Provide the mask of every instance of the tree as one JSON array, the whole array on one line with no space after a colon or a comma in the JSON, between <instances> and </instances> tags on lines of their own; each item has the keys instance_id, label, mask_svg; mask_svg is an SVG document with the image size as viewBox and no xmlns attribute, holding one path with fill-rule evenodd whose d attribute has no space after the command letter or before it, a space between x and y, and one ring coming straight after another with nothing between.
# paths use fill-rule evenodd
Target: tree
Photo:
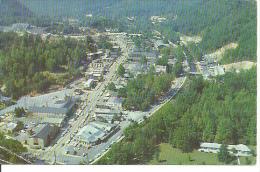
<instances>
[{"instance_id":1,"label":"tree","mask_svg":"<svg viewBox=\"0 0 260 172\"><path fill-rule=\"evenodd\" d=\"M125 73L125 69L123 65L121 64L120 64L117 70L117 72L119 76L123 77Z\"/></svg>"},{"instance_id":2,"label":"tree","mask_svg":"<svg viewBox=\"0 0 260 172\"><path fill-rule=\"evenodd\" d=\"M168 58L166 56L162 56L164 57L158 59L156 63L157 63L157 65L167 66L168 64Z\"/></svg>"},{"instance_id":3,"label":"tree","mask_svg":"<svg viewBox=\"0 0 260 172\"><path fill-rule=\"evenodd\" d=\"M22 108L18 107L16 109L15 107L14 113L15 111L15 116L18 117L23 117L21 116L25 115L25 111L24 108L20 107Z\"/></svg>"},{"instance_id":4,"label":"tree","mask_svg":"<svg viewBox=\"0 0 260 172\"><path fill-rule=\"evenodd\" d=\"M229 164L231 160L231 156L227 148L227 145L222 144L219 151L217 155L219 161L225 163L225 164Z\"/></svg>"},{"instance_id":5,"label":"tree","mask_svg":"<svg viewBox=\"0 0 260 172\"><path fill-rule=\"evenodd\" d=\"M178 77L179 76L183 73L183 68L181 63L177 62L173 68L173 71L174 75Z\"/></svg>"},{"instance_id":6,"label":"tree","mask_svg":"<svg viewBox=\"0 0 260 172\"><path fill-rule=\"evenodd\" d=\"M175 130L172 138L171 139L171 143L175 146L180 149L185 153L192 152L194 148L197 148L199 144L200 138L197 132L197 127L195 126L193 120L192 122L189 116L188 118L185 114L185 118L183 118L179 127Z\"/></svg>"},{"instance_id":7,"label":"tree","mask_svg":"<svg viewBox=\"0 0 260 172\"><path fill-rule=\"evenodd\" d=\"M111 91L116 91L116 87L114 83L112 82L108 84L107 89Z\"/></svg>"},{"instance_id":8,"label":"tree","mask_svg":"<svg viewBox=\"0 0 260 172\"><path fill-rule=\"evenodd\" d=\"M23 122L19 121L18 120L17 125L15 129L16 133L17 132L23 129L24 127L24 126Z\"/></svg>"}]
</instances>

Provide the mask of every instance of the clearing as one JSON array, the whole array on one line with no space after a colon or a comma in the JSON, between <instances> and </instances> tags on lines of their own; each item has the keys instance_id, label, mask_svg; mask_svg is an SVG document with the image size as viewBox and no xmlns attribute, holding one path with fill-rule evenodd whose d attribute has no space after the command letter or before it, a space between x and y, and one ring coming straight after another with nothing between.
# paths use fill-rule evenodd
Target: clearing
<instances>
[{"instance_id":1,"label":"clearing","mask_svg":"<svg viewBox=\"0 0 260 172\"><path fill-rule=\"evenodd\" d=\"M214 60L219 61L221 60L226 50L233 49L237 48L238 46L238 44L236 43L230 43L226 45L221 48L210 54L205 55L205 57L209 58L213 58Z\"/></svg>"},{"instance_id":2,"label":"clearing","mask_svg":"<svg viewBox=\"0 0 260 172\"><path fill-rule=\"evenodd\" d=\"M156 156L147 164L160 165L224 165L224 164L218 161L217 154L200 152L196 150L190 153L182 153L181 150L174 148L169 144L165 143L163 143L158 146L160 147L160 151L158 160L156 160ZM252 165L256 163L256 158L254 157L248 157L248 158ZM240 157L240 161L242 165L246 165L246 158L244 157Z\"/></svg>"},{"instance_id":3,"label":"clearing","mask_svg":"<svg viewBox=\"0 0 260 172\"><path fill-rule=\"evenodd\" d=\"M190 36L182 35L180 38L181 41L186 47L188 43L191 42L197 43L201 42L202 38L199 36Z\"/></svg>"},{"instance_id":4,"label":"clearing","mask_svg":"<svg viewBox=\"0 0 260 172\"><path fill-rule=\"evenodd\" d=\"M257 65L256 64L255 62L247 61L240 61L242 62L237 62L228 64L222 65L225 70L225 72L231 71L234 70L238 73L242 70L248 70Z\"/></svg>"}]
</instances>

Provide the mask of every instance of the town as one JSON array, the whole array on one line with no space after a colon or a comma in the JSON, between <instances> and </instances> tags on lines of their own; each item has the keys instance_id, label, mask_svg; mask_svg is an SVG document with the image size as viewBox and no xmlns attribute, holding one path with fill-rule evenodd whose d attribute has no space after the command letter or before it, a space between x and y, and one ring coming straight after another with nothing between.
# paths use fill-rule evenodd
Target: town
<instances>
[{"instance_id":1,"label":"town","mask_svg":"<svg viewBox=\"0 0 260 172\"><path fill-rule=\"evenodd\" d=\"M172 44L164 44L159 38L148 40L148 51L135 46L132 38L140 35L136 35L124 33L112 33L108 31L104 33L97 33L93 35L93 39L97 39L102 36L107 38L113 45L111 49L99 49L95 52L86 54L87 62L82 72L84 77L75 80L59 90L33 97L27 96L22 97L14 104L5 108L0 111L1 117L0 127L2 131L9 134L12 138L17 140L27 147L29 151L23 156L31 160L32 163L63 164L78 164L82 163L86 164L93 163L109 150L112 144L120 141L124 136L122 131L133 122L141 123L155 112L164 104L172 98L181 88L187 78L181 73L179 77L174 80L170 89L160 100L157 104L153 105L147 112L125 110L122 105L124 99L118 96L118 92L114 91L126 86L128 81L142 73L147 73L152 65L155 69L156 76L167 72L167 67L163 65L156 65L156 63L162 56L159 51L161 47L180 46L184 46L182 42L176 45ZM210 79L210 76L224 75L224 68L218 65L216 61L210 57L206 57L196 65L192 62L188 62L187 55L188 51L183 51L183 55L187 58L182 63L184 72L193 75L202 75L206 79ZM43 36L48 35L49 37L56 36L49 33L44 33L43 29L36 29L28 24L19 23L21 24L15 24L10 28L16 31L25 31L31 34L39 34ZM12 98L1 96L1 103L8 104ZM174 66L177 60L173 57L167 62ZM125 70L120 77L117 72L119 66ZM146 57L146 64L140 63L140 57ZM84 39L83 35L70 36L72 37ZM112 85L112 89L108 87Z\"/></svg>"},{"instance_id":2,"label":"town","mask_svg":"<svg viewBox=\"0 0 260 172\"><path fill-rule=\"evenodd\" d=\"M55 163L60 164L69 164L92 163L96 160L110 148L113 143L120 141L123 137L123 130L134 121L140 123L150 116L166 102L170 100L181 88L185 81L186 77L176 78L167 94L162 97L160 102L156 105L152 106L149 111L144 112L138 111L127 111L122 106L123 99L117 96L118 93L107 87L112 84L117 90L126 86L128 80L144 72L148 72L150 66L155 66L157 76L166 72L166 66L156 65L157 58L161 58L157 47L148 52L135 46L130 36L126 33L114 33L106 32L93 35L94 39L99 35L106 36L113 45L111 50L98 49L97 52L86 54L88 62L86 69L82 71L84 77L76 80L59 90L33 97L25 96L19 99L16 103L1 110L1 130L13 136L13 138L24 144L30 150L24 156L34 161L51 164ZM31 31L32 26L21 23L12 26L13 31L25 31L31 34L40 34ZM147 65L140 64L139 58L143 56L147 57ZM117 72L119 66L123 66L125 73L120 77ZM1 102L8 103L12 99L7 97L1 96ZM43 36L47 35L52 36L51 34L40 32ZM85 36L77 36L83 40ZM155 46L151 40L151 48Z\"/></svg>"},{"instance_id":3,"label":"town","mask_svg":"<svg viewBox=\"0 0 260 172\"><path fill-rule=\"evenodd\" d=\"M169 0L131 1L80 1L75 2L63 1L3 1L0 5L0 164L72 165L123 165L142 164L165 165L251 165L256 163L256 48L255 19L256 8L255 2L247 1L236 2L208 1L173 1Z\"/></svg>"}]
</instances>

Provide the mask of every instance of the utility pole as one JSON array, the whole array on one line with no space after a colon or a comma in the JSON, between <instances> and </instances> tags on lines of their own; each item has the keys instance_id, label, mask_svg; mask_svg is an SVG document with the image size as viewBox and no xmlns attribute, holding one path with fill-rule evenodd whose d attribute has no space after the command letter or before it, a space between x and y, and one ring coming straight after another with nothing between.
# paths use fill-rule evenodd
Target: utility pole
<instances>
[{"instance_id":1,"label":"utility pole","mask_svg":"<svg viewBox=\"0 0 260 172\"><path fill-rule=\"evenodd\" d=\"M54 150L54 163L52 164L56 165L56 152Z\"/></svg>"},{"instance_id":2,"label":"utility pole","mask_svg":"<svg viewBox=\"0 0 260 172\"><path fill-rule=\"evenodd\" d=\"M88 152L89 145L87 145L86 158L88 166L89 165L89 161Z\"/></svg>"}]
</instances>

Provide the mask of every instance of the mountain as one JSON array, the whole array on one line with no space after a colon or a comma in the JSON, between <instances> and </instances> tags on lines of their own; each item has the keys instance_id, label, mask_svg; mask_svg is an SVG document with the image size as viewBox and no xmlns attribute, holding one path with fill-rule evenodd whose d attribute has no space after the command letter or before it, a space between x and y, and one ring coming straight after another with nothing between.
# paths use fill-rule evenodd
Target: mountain
<instances>
[{"instance_id":1,"label":"mountain","mask_svg":"<svg viewBox=\"0 0 260 172\"><path fill-rule=\"evenodd\" d=\"M17 22L19 22L27 20L29 18L33 17L33 13L23 4L16 0L0 0L0 25L8 25Z\"/></svg>"},{"instance_id":2,"label":"mountain","mask_svg":"<svg viewBox=\"0 0 260 172\"><path fill-rule=\"evenodd\" d=\"M177 32L188 35L199 35L203 38L199 45L204 54L212 52L232 42L237 42L239 46L234 50L230 50L224 55L227 57L225 63L243 60L249 60L256 61L256 2L252 0L247 1L241 0L173 0L96 0L76 0L78 1L67 0L1 0L1 8L5 10L0 12L1 16L6 16L0 19L0 23L8 23L20 21L25 21L26 16L29 22L37 23L39 25L50 24L46 19L54 21L62 21L69 18L78 19L81 26L92 26L99 29L104 29L105 27L118 28L122 31L133 32L140 32L148 34L152 33L151 30L157 30L165 35ZM155 23L151 21L151 16L157 16L164 17L165 21ZM134 20L127 20L132 17ZM4 15L8 11L8 15Z\"/></svg>"}]
</instances>

